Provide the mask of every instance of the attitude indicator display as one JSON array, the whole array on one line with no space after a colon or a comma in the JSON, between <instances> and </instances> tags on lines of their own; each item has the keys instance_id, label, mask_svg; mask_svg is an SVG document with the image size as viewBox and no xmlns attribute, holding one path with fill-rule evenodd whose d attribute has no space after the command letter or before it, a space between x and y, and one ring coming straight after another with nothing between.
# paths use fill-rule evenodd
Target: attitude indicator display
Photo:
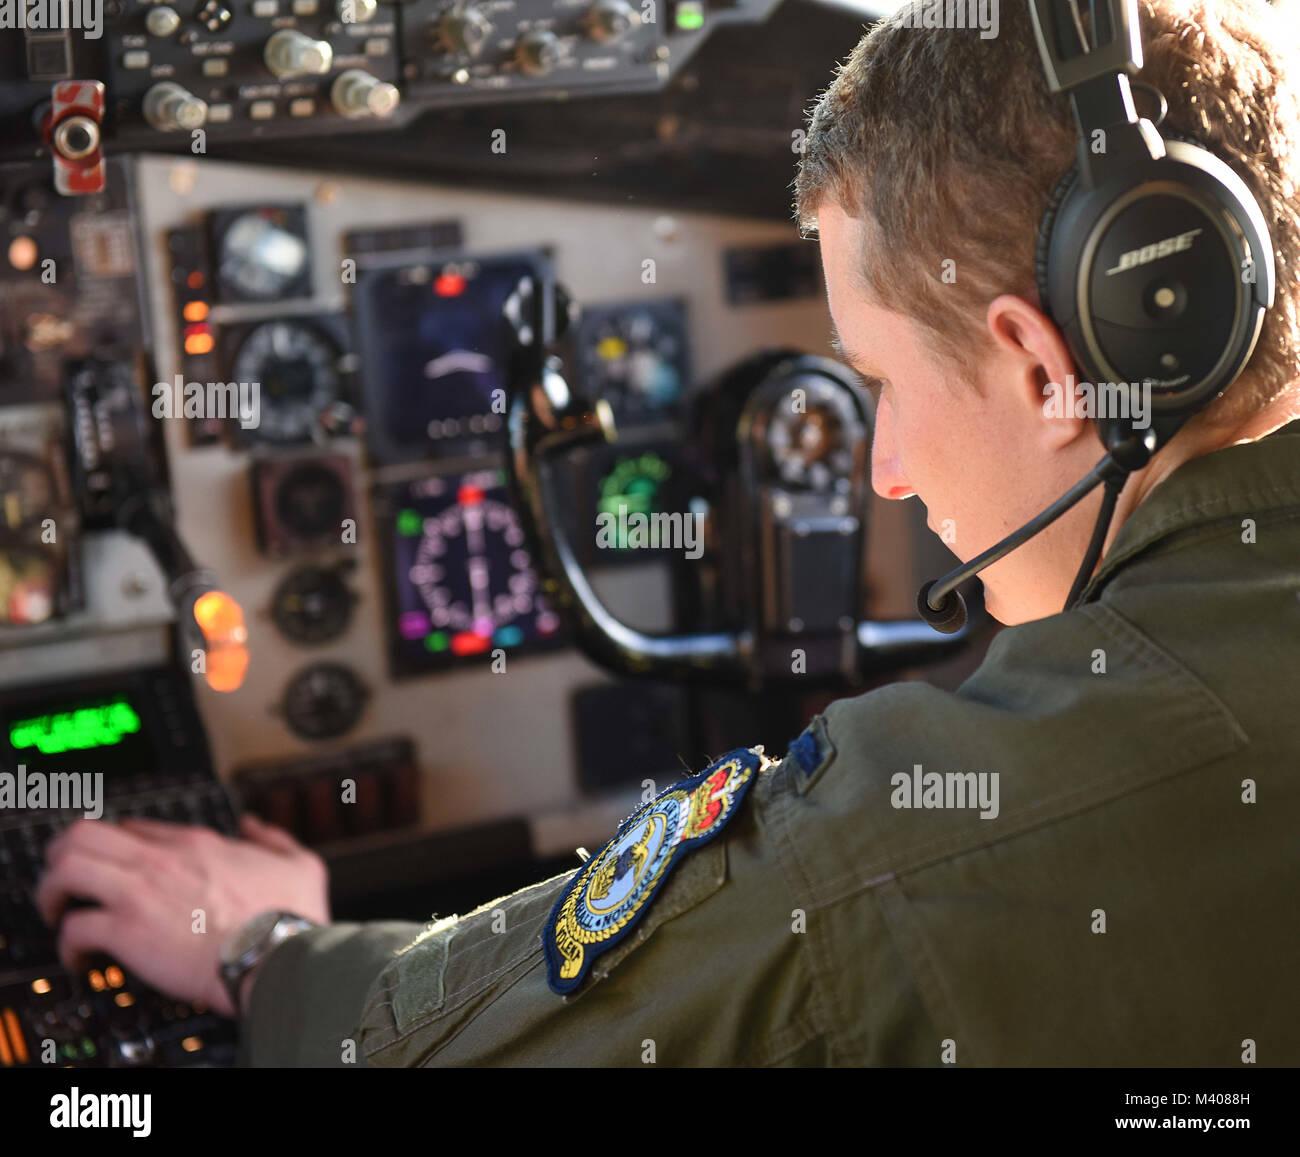
<instances>
[{"instance_id":1,"label":"attitude indicator display","mask_svg":"<svg viewBox=\"0 0 1300 1157\"><path fill-rule=\"evenodd\" d=\"M390 625L390 657L395 675L441 669L469 661L559 644L560 621L540 592L540 581L517 513L509 500L503 474L498 468L433 476L393 486L383 496L381 507L390 526L392 621Z\"/></svg>"}]
</instances>

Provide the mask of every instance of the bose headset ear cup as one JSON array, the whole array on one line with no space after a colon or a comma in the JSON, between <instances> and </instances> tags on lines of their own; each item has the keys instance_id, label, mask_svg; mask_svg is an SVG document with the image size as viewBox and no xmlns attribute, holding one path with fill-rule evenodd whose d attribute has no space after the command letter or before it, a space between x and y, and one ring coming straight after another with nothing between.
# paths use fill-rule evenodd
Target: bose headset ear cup
<instances>
[{"instance_id":1,"label":"bose headset ear cup","mask_svg":"<svg viewBox=\"0 0 1300 1157\"><path fill-rule=\"evenodd\" d=\"M1035 277L1042 311L1055 322L1060 323L1054 314L1050 283L1052 279L1051 250L1053 236L1062 207L1077 185L1079 178L1078 162L1070 165L1051 190L1038 230L1035 252ZM1175 132L1162 133L1164 141L1178 141L1210 153L1201 142L1191 135Z\"/></svg>"},{"instance_id":2,"label":"bose headset ear cup","mask_svg":"<svg viewBox=\"0 0 1300 1157\"><path fill-rule=\"evenodd\" d=\"M1052 313L1050 294L1048 288L1049 257L1052 234L1060 209L1079 176L1078 161L1071 164L1052 189L1040 223L1037 239L1035 259L1035 276L1043 312L1050 317ZM1166 132L1161 134L1164 140L1176 139L1195 145L1200 144L1193 137L1174 132ZM1155 122L1158 126L1164 119L1164 112Z\"/></svg>"},{"instance_id":3,"label":"bose headset ear cup","mask_svg":"<svg viewBox=\"0 0 1300 1157\"><path fill-rule=\"evenodd\" d=\"M1230 385L1248 360L1275 290L1274 256L1268 226L1255 195L1230 166L1202 144L1172 136L1164 139L1165 156L1143 159L1089 187L1071 171L1055 188L1039 234L1035 270L1049 315L1066 338L1082 379L1094 382L1126 381L1149 384L1156 414L1166 425L1177 415L1191 415Z\"/></svg>"},{"instance_id":4,"label":"bose headset ear cup","mask_svg":"<svg viewBox=\"0 0 1300 1157\"><path fill-rule=\"evenodd\" d=\"M1079 176L1077 163L1071 165L1052 190L1040 224L1037 240L1035 258L1035 273L1042 311L1052 318L1052 308L1048 285L1049 257L1052 235L1059 209Z\"/></svg>"}]
</instances>

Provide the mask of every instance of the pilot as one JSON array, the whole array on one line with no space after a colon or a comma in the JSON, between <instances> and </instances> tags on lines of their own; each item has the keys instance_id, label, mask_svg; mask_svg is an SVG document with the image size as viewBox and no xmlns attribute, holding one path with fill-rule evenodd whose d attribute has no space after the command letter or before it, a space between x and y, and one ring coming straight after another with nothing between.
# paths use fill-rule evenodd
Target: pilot
<instances>
[{"instance_id":1,"label":"pilot","mask_svg":"<svg viewBox=\"0 0 1300 1157\"><path fill-rule=\"evenodd\" d=\"M904 680L831 705L783 754L740 748L646 801L593 856L558 876L429 925L331 923L323 863L283 831L246 816L241 840L161 822L78 822L52 843L38 898L67 963L102 949L163 990L242 1019L242 1058L253 1065L1011 1065L1300 1065L1295 943L1300 817L1300 331L1300 124L1285 34L1261 0L1143 0L1144 82L1168 98L1161 134L1186 133L1218 153L1254 190L1273 234L1277 295L1245 370L1122 486L1097 567L1070 609L1062 611L1105 495L1098 491L984 573L987 608L1004 626L978 670L955 693ZM931 525L967 561L1049 504L1093 468L1103 451L1092 412L1045 406L1046 385L1078 382L1080 369L1035 289L1035 235L1054 186L1073 161L1078 139L1066 97L1050 94L1024 4L1004 7L1000 35L922 26L904 10L863 37L813 112L796 185L799 222L818 237L841 352L878 392L872 486L885 499L920 497ZM63 914L69 895L99 902Z\"/></svg>"}]
</instances>

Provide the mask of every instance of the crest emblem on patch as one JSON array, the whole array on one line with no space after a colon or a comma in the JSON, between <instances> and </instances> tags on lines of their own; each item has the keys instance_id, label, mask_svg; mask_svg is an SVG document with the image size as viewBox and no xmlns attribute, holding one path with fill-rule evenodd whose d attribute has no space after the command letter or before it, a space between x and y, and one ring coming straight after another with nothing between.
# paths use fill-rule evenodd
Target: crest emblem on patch
<instances>
[{"instance_id":1,"label":"crest emblem on patch","mask_svg":"<svg viewBox=\"0 0 1300 1157\"><path fill-rule=\"evenodd\" d=\"M557 900L542 932L550 986L557 993L566 994L578 988L595 958L626 936L646 910L678 859L716 836L737 812L750 784L767 762L760 749L739 749L728 753L701 772L670 787L625 819L611 840L578 871Z\"/></svg>"}]
</instances>

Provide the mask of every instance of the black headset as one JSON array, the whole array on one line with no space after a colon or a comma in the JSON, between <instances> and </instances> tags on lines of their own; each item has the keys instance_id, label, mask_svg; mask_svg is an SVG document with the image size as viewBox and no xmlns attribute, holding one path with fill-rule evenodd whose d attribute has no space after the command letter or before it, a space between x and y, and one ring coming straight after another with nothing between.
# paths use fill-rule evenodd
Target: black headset
<instances>
[{"instance_id":1,"label":"black headset","mask_svg":"<svg viewBox=\"0 0 1300 1157\"><path fill-rule=\"evenodd\" d=\"M1069 93L1079 133L1078 159L1055 189L1039 230L1036 270L1042 306L1065 335L1080 371L1090 383L1150 383L1153 424L1160 444L1235 379L1251 355L1275 292L1274 252L1264 213L1242 179L1206 147L1178 137L1162 138L1156 125L1136 114L1129 78L1143 64L1136 0L1090 0L1092 45L1082 38L1077 0L1032 0L1031 17L1051 92ZM1098 429L1108 450L1131 431L1111 415Z\"/></svg>"},{"instance_id":2,"label":"black headset","mask_svg":"<svg viewBox=\"0 0 1300 1157\"><path fill-rule=\"evenodd\" d=\"M1265 216L1248 186L1224 161L1196 142L1157 130L1166 106L1165 97L1150 86L1162 109L1157 125L1137 114L1130 80L1143 61L1137 0L1088 0L1089 31L1085 33L1079 0L1029 0L1030 13L1049 88L1069 95L1079 134L1077 161L1055 187L1039 230L1035 272L1042 306L1064 335L1083 380L1092 384L1094 403L1106 397L1120 412L1096 413L1097 430L1107 454L1090 475L1026 526L972 561L921 588L917 609L932 626L945 633L959 630L967 614L957 586L1031 538L1101 484L1107 487L1098 521L1065 609L1077 600L1096 566L1123 481L1239 375L1255 348L1267 309L1274 303L1276 283L1273 246ZM1066 383L1059 383L1064 401L1073 407L1076 397Z\"/></svg>"}]
</instances>

